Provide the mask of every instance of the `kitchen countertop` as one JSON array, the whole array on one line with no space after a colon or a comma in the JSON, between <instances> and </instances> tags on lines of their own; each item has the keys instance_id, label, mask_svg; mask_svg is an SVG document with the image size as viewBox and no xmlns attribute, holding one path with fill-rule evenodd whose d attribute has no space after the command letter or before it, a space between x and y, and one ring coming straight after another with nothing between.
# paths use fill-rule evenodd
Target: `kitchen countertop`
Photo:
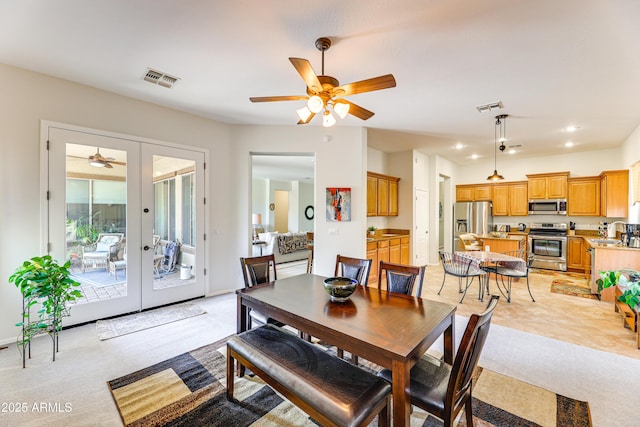
<instances>
[{"instance_id":1,"label":"kitchen countertop","mask_svg":"<svg viewBox=\"0 0 640 427\"><path fill-rule=\"evenodd\" d=\"M600 239L598 236L575 236L578 237L583 237L587 245L594 249L609 249L627 251L640 251L640 248L628 247L623 245L620 241L617 243L599 243L592 241Z\"/></svg>"},{"instance_id":2,"label":"kitchen countertop","mask_svg":"<svg viewBox=\"0 0 640 427\"><path fill-rule=\"evenodd\" d=\"M508 240L521 240L525 238L526 238L526 234L522 233L523 234L516 234L509 232L497 232L501 234L497 236L495 236L491 234L477 235L476 237L479 239L487 239Z\"/></svg>"},{"instance_id":3,"label":"kitchen countertop","mask_svg":"<svg viewBox=\"0 0 640 427\"><path fill-rule=\"evenodd\" d=\"M374 235L367 234L366 240L368 243L373 242L386 241L397 238L406 237L410 237L410 230L386 229L384 230L376 230Z\"/></svg>"}]
</instances>

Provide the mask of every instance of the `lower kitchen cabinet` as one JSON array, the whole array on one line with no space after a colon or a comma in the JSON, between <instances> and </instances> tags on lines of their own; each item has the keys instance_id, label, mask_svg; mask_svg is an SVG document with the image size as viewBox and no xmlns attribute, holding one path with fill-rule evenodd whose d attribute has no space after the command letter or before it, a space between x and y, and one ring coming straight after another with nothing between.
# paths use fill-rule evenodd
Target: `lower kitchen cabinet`
<instances>
[{"instance_id":1,"label":"lower kitchen cabinet","mask_svg":"<svg viewBox=\"0 0 640 427\"><path fill-rule=\"evenodd\" d=\"M367 242L367 250L366 254L367 258L372 260L371 269L369 276L369 284L373 285L377 284L379 263L382 261L389 263L403 264L410 265L410 236L396 237L386 240L380 240L371 242Z\"/></svg>"},{"instance_id":2,"label":"lower kitchen cabinet","mask_svg":"<svg viewBox=\"0 0 640 427\"><path fill-rule=\"evenodd\" d=\"M567 269L574 271L584 272L586 263L585 258L585 242L583 238L578 236L568 236L567 253Z\"/></svg>"}]
</instances>

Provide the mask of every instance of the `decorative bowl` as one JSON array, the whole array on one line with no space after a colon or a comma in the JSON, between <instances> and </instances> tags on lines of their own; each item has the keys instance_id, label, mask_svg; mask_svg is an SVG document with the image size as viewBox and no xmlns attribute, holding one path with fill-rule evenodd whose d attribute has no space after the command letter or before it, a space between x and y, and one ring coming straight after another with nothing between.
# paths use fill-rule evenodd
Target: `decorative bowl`
<instances>
[{"instance_id":1,"label":"decorative bowl","mask_svg":"<svg viewBox=\"0 0 640 427\"><path fill-rule=\"evenodd\" d=\"M332 277L324 280L324 286L325 290L329 295L332 302L343 302L348 300L355 290L358 283L356 280L350 278L344 277Z\"/></svg>"}]
</instances>

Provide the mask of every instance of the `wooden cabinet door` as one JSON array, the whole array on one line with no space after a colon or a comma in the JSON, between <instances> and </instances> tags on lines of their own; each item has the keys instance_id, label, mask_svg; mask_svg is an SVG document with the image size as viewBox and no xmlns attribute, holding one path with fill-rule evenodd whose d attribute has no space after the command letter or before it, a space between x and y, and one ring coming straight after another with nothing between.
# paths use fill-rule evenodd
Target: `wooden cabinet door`
<instances>
[{"instance_id":1,"label":"wooden cabinet door","mask_svg":"<svg viewBox=\"0 0 640 427\"><path fill-rule=\"evenodd\" d=\"M601 174L601 215L606 217L619 218L626 218L628 215L629 195L629 170L619 170L617 171L606 171Z\"/></svg>"},{"instance_id":2,"label":"wooden cabinet door","mask_svg":"<svg viewBox=\"0 0 640 427\"><path fill-rule=\"evenodd\" d=\"M493 185L476 185L474 189L474 201L491 201L493 194Z\"/></svg>"},{"instance_id":3,"label":"wooden cabinet door","mask_svg":"<svg viewBox=\"0 0 640 427\"><path fill-rule=\"evenodd\" d=\"M387 241L381 241L383 242L378 242L377 257L377 261L378 263L382 261L387 263L390 262L389 242Z\"/></svg>"},{"instance_id":4,"label":"wooden cabinet door","mask_svg":"<svg viewBox=\"0 0 640 427\"><path fill-rule=\"evenodd\" d=\"M385 179L378 178L377 189L377 214L380 216L389 216L389 181Z\"/></svg>"},{"instance_id":5,"label":"wooden cabinet door","mask_svg":"<svg viewBox=\"0 0 640 427\"><path fill-rule=\"evenodd\" d=\"M528 199L547 199L546 192L546 177L530 177L528 180Z\"/></svg>"},{"instance_id":6,"label":"wooden cabinet door","mask_svg":"<svg viewBox=\"0 0 640 427\"><path fill-rule=\"evenodd\" d=\"M367 176L367 216L377 216L377 177Z\"/></svg>"},{"instance_id":7,"label":"wooden cabinet door","mask_svg":"<svg viewBox=\"0 0 640 427\"><path fill-rule=\"evenodd\" d=\"M571 216L600 216L600 199L601 195L600 188L600 177L586 177L584 178L573 178L568 180L568 187L567 214Z\"/></svg>"},{"instance_id":8,"label":"wooden cabinet door","mask_svg":"<svg viewBox=\"0 0 640 427\"><path fill-rule=\"evenodd\" d=\"M388 216L398 216L398 182L391 180L389 182L389 198L388 196L389 205Z\"/></svg>"},{"instance_id":9,"label":"wooden cabinet door","mask_svg":"<svg viewBox=\"0 0 640 427\"><path fill-rule=\"evenodd\" d=\"M399 238L397 239L391 239L389 242L389 262L397 264L401 263L401 249L400 240Z\"/></svg>"},{"instance_id":10,"label":"wooden cabinet door","mask_svg":"<svg viewBox=\"0 0 640 427\"><path fill-rule=\"evenodd\" d=\"M493 186L493 193L492 214L495 216L505 216L509 215L509 184L497 184Z\"/></svg>"},{"instance_id":11,"label":"wooden cabinet door","mask_svg":"<svg viewBox=\"0 0 640 427\"><path fill-rule=\"evenodd\" d=\"M509 185L509 215L514 216L528 216L528 186L527 182L522 182L520 183L513 183ZM495 188L494 193L495 195Z\"/></svg>"},{"instance_id":12,"label":"wooden cabinet door","mask_svg":"<svg viewBox=\"0 0 640 427\"><path fill-rule=\"evenodd\" d=\"M377 283L377 277L379 265L377 251L377 244L374 242L367 242L367 250L366 255L367 259L372 259L370 274L369 275L369 283Z\"/></svg>"},{"instance_id":13,"label":"wooden cabinet door","mask_svg":"<svg viewBox=\"0 0 640 427\"><path fill-rule=\"evenodd\" d=\"M584 259L585 255L584 240L582 237L568 237L567 256L567 268L572 269L584 271L584 266L585 262Z\"/></svg>"},{"instance_id":14,"label":"wooden cabinet door","mask_svg":"<svg viewBox=\"0 0 640 427\"><path fill-rule=\"evenodd\" d=\"M462 185L458 185L457 187L456 185L456 201L459 202L465 202L474 201L474 190L473 186Z\"/></svg>"},{"instance_id":15,"label":"wooden cabinet door","mask_svg":"<svg viewBox=\"0 0 640 427\"><path fill-rule=\"evenodd\" d=\"M547 198L552 199L563 199L567 197L567 175L554 175L546 178L547 194Z\"/></svg>"},{"instance_id":16,"label":"wooden cabinet door","mask_svg":"<svg viewBox=\"0 0 640 427\"><path fill-rule=\"evenodd\" d=\"M400 263L406 265L410 265L410 237L403 237L401 238L400 249Z\"/></svg>"}]
</instances>

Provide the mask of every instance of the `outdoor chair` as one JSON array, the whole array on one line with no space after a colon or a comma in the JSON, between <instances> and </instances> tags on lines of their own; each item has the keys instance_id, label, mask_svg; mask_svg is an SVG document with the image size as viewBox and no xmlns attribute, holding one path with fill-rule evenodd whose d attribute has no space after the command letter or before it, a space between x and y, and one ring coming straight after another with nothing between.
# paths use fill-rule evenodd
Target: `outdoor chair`
<instances>
[{"instance_id":1,"label":"outdoor chair","mask_svg":"<svg viewBox=\"0 0 640 427\"><path fill-rule=\"evenodd\" d=\"M243 274L245 288L248 288L269 282L273 280L277 280L277 274L274 254L251 257L240 257L241 266ZM253 323L259 326L270 323L282 326L283 324L265 316L264 314L252 309L249 313L248 323L247 327L250 329ZM270 276L273 271L273 278Z\"/></svg>"},{"instance_id":2,"label":"outdoor chair","mask_svg":"<svg viewBox=\"0 0 640 427\"><path fill-rule=\"evenodd\" d=\"M101 233L94 244L82 247L81 269L84 274L87 269L95 269L102 268L107 269L109 261L115 261L120 250L120 244L124 237L124 233Z\"/></svg>"},{"instance_id":3,"label":"outdoor chair","mask_svg":"<svg viewBox=\"0 0 640 427\"><path fill-rule=\"evenodd\" d=\"M499 262L495 264L496 284L502 295L506 297L508 303L510 303L512 284L513 280L516 279L525 278L529 294L533 302L536 302L531 292L529 284L529 272L534 257L533 253L528 252L526 255L524 269L518 269L513 263L505 262L507 263ZM524 258L524 250L505 252L505 254L519 258ZM498 280L498 276L500 276L500 283ZM507 279L505 284L505 278Z\"/></svg>"},{"instance_id":4,"label":"outdoor chair","mask_svg":"<svg viewBox=\"0 0 640 427\"><path fill-rule=\"evenodd\" d=\"M474 279L478 277L479 287L479 299L482 299L481 296L483 290L481 276L486 276L486 272L473 264L473 260L459 259L454 258L451 253L440 251L439 254L444 271L443 281L440 289L437 294L440 295L445 283L447 274L458 278L459 289L459 293L463 293L460 303L462 303L468 289L472 284ZM465 282L464 289L462 285L463 281Z\"/></svg>"},{"instance_id":5,"label":"outdoor chair","mask_svg":"<svg viewBox=\"0 0 640 427\"><path fill-rule=\"evenodd\" d=\"M388 292L404 294L411 296L413 292L413 288L417 284L416 296L420 297L422 291L422 287L425 271L425 266L414 266L389 263L380 260L379 266L378 281L378 288L383 289L383 277L386 284L386 288Z\"/></svg>"},{"instance_id":6,"label":"outdoor chair","mask_svg":"<svg viewBox=\"0 0 640 427\"><path fill-rule=\"evenodd\" d=\"M500 296L492 296L484 312L480 314L472 314L467 325L452 366L440 359L427 354L423 355L411 369L410 374L411 403L432 414L442 419L445 427L451 427L460 411L464 408L466 417L466 426L473 426L472 401L473 375L488 334L492 316ZM392 371L384 369L378 375L391 383Z\"/></svg>"}]
</instances>

